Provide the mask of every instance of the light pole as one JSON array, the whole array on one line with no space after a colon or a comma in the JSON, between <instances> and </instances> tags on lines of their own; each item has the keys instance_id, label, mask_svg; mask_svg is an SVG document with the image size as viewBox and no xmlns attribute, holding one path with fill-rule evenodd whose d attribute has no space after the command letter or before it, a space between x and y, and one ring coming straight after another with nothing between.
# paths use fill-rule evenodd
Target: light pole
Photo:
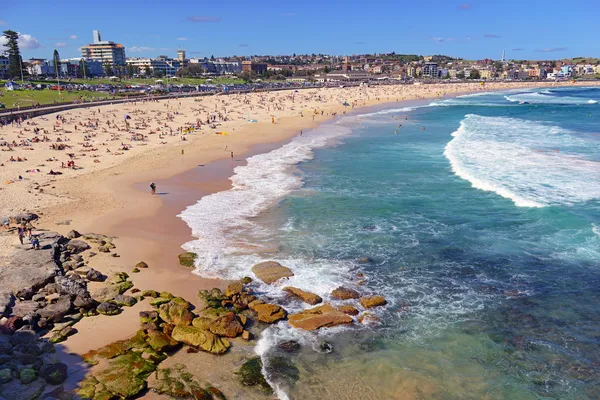
<instances>
[{"instance_id":1,"label":"light pole","mask_svg":"<svg viewBox=\"0 0 600 400\"><path fill-rule=\"evenodd\" d=\"M24 85L23 72L22 62L22 58L23 57L19 56L20 70L21 76L22 86Z\"/></svg>"}]
</instances>

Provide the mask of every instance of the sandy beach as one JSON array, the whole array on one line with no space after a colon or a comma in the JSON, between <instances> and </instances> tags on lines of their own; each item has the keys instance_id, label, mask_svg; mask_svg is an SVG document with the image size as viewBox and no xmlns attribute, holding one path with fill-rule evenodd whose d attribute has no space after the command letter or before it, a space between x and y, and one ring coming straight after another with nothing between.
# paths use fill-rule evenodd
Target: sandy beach
<instances>
[{"instance_id":1,"label":"sandy beach","mask_svg":"<svg viewBox=\"0 0 600 400\"><path fill-rule=\"evenodd\" d=\"M119 258L102 253L90 260L89 266L105 274L131 270L136 263L143 260L150 266L133 277L137 289L146 290L169 291L194 303L198 289L225 288L229 282L200 278L178 264L176 256L182 252L181 245L191 238L190 228L176 215L205 195L228 189L233 168L244 163L247 157L275 149L289 139L322 123L361 107L407 100L430 99L472 92L561 85L556 83L508 83L386 86L374 87L313 89L216 96L163 101L146 101L121 105L87 108L35 118L3 127L0 131L1 217L27 211L40 215L35 227L65 233L71 229L113 236ZM145 306L137 305L116 316L87 317L77 325L78 333L62 344L68 352L80 354L132 335L140 328L137 313ZM20 245L17 235L0 235L0 267ZM244 357L235 351L226 356L210 377L215 383ZM226 383L221 389L232 398L243 398L240 389ZM150 195L149 182L157 182L157 196ZM161 398L149 393L146 398ZM251 351L251 341L244 351ZM183 363L186 355L178 355Z\"/></svg>"}]
</instances>

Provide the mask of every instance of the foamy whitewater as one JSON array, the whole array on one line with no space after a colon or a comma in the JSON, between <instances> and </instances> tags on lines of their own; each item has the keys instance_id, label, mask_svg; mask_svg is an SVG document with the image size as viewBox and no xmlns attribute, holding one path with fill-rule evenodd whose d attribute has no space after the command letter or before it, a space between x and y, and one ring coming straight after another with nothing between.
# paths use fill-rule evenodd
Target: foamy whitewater
<instances>
[{"instance_id":1,"label":"foamy whitewater","mask_svg":"<svg viewBox=\"0 0 600 400\"><path fill-rule=\"evenodd\" d=\"M309 332L293 329L284 320L265 329L257 340L256 353L262 357L265 376L280 399L391 399L395 398L600 399L600 319L598 282L600 275L600 89L575 87L472 94L408 107L396 104L346 116L299 136L277 150L248 158L248 164L235 168L231 190L204 197L180 214L197 238L183 247L198 254L195 274L231 279L252 276L251 267L260 261L275 260L291 268L296 276L273 286L252 282L252 289L292 313L309 307L283 294L280 288L290 285L321 295L326 303L352 305L364 312L357 301L331 301L330 291L343 284L365 294L382 294L389 305L369 311L381 318L381 323ZM290 340L300 342L301 350L293 355L279 350L278 343Z\"/></svg>"}]
</instances>

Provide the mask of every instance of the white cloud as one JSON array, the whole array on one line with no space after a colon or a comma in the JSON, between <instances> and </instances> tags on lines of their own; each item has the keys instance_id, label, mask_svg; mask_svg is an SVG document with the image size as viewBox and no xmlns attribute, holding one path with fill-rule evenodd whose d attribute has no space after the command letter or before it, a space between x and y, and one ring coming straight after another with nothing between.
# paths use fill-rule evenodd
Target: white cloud
<instances>
[{"instance_id":1,"label":"white cloud","mask_svg":"<svg viewBox=\"0 0 600 400\"><path fill-rule=\"evenodd\" d=\"M186 37L180 37L175 40L181 41L185 41L189 39Z\"/></svg>"},{"instance_id":2,"label":"white cloud","mask_svg":"<svg viewBox=\"0 0 600 400\"><path fill-rule=\"evenodd\" d=\"M78 39L78 36L73 34L74 35L72 35L68 37L72 40L74 40Z\"/></svg>"},{"instance_id":3,"label":"white cloud","mask_svg":"<svg viewBox=\"0 0 600 400\"><path fill-rule=\"evenodd\" d=\"M19 33L19 37L18 42L20 50L29 50L36 49L42 47L38 40L32 36L28 34L23 34ZM4 36L0 36L0 46L3 47L6 45L7 41Z\"/></svg>"},{"instance_id":4,"label":"white cloud","mask_svg":"<svg viewBox=\"0 0 600 400\"><path fill-rule=\"evenodd\" d=\"M0 26L3 26L7 24L5 20L0 19Z\"/></svg>"},{"instance_id":5,"label":"white cloud","mask_svg":"<svg viewBox=\"0 0 600 400\"><path fill-rule=\"evenodd\" d=\"M67 43L63 42L57 42L53 45L58 48L62 48L67 46Z\"/></svg>"},{"instance_id":6,"label":"white cloud","mask_svg":"<svg viewBox=\"0 0 600 400\"><path fill-rule=\"evenodd\" d=\"M140 46L134 46L127 48L127 51L132 52L141 52L152 51L156 50L156 49L152 47Z\"/></svg>"}]
</instances>

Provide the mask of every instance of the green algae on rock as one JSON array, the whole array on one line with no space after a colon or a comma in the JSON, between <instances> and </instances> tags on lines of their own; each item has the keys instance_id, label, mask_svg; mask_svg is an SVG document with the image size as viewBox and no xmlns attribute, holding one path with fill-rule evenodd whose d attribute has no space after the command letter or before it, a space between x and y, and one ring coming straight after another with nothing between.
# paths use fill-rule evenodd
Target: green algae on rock
<instances>
[{"instance_id":1,"label":"green algae on rock","mask_svg":"<svg viewBox=\"0 0 600 400\"><path fill-rule=\"evenodd\" d=\"M195 259L196 261L197 256L195 253L189 252L184 252L186 253L179 254L178 257L180 265L187 267L194 267Z\"/></svg>"},{"instance_id":2,"label":"green algae on rock","mask_svg":"<svg viewBox=\"0 0 600 400\"><path fill-rule=\"evenodd\" d=\"M273 390L264 377L262 373L262 362L260 357L253 357L244 363L235 374L238 378L241 384L245 386L256 387L264 393L267 394L272 394Z\"/></svg>"}]
</instances>

